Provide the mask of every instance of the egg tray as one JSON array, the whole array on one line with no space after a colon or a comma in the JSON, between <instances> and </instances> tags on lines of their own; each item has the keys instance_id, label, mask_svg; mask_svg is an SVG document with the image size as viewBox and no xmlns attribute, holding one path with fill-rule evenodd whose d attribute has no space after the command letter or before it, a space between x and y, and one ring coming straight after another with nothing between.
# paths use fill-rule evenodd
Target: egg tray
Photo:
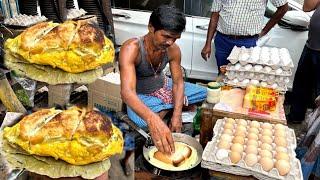
<instances>
[{"instance_id":1,"label":"egg tray","mask_svg":"<svg viewBox=\"0 0 320 180\"><path fill-rule=\"evenodd\" d=\"M82 16L86 14L87 13L84 9L80 8L82 9L78 9L72 8L74 9L68 9L67 12L67 19L69 20L77 18Z\"/></svg>"},{"instance_id":2,"label":"egg tray","mask_svg":"<svg viewBox=\"0 0 320 180\"><path fill-rule=\"evenodd\" d=\"M10 26L28 27L29 27L40 22L43 22L47 20L48 19L44 16L36 16L20 14L20 15L17 16L12 18L7 18L4 20L4 24Z\"/></svg>"},{"instance_id":3,"label":"egg tray","mask_svg":"<svg viewBox=\"0 0 320 180\"><path fill-rule=\"evenodd\" d=\"M228 71L227 73L226 71L226 75L229 80L237 79L240 82L246 79L251 79L261 81L258 83L262 82L265 82L264 85L261 83L260 86L265 86L275 84L273 83L277 83L280 86L286 86L289 84L290 80L290 78L288 77L281 76L267 75L254 73L244 72L232 72Z\"/></svg>"},{"instance_id":4,"label":"egg tray","mask_svg":"<svg viewBox=\"0 0 320 180\"><path fill-rule=\"evenodd\" d=\"M283 68L284 70L288 70L293 68L294 66L293 62L288 50L286 48L282 48L280 49L275 47L269 48L271 47L255 47L253 48L237 47L235 45L227 59L233 64L235 64L239 62L241 65L252 64L266 65L271 67L272 69ZM258 54L259 58L254 58L254 54ZM275 56L278 60L277 62L273 61L276 59L271 56ZM257 49L261 49L256 52L253 52L257 50Z\"/></svg>"},{"instance_id":5,"label":"egg tray","mask_svg":"<svg viewBox=\"0 0 320 180\"><path fill-rule=\"evenodd\" d=\"M202 167L214 170L219 171L236 174L238 175L247 176L251 175L259 179L274 179L299 180L303 179L301 167L300 162L295 156L296 156L294 149L297 147L296 143L294 131L286 126L288 147L287 148L290 159L290 163L291 169L289 173L285 176L280 176L278 171L275 167L268 172L264 171L259 163L257 163L252 167L247 166L244 160L244 154L241 160L236 164L231 163L229 157L224 158L220 160L217 157L218 146L219 140L223 130L223 127L225 123L225 119L218 119L213 130L214 134L212 141L208 142L203 154L202 158L203 160L201 165ZM275 145L273 143L273 148ZM230 152L230 150L227 151Z\"/></svg>"},{"instance_id":6,"label":"egg tray","mask_svg":"<svg viewBox=\"0 0 320 180\"><path fill-rule=\"evenodd\" d=\"M249 84L250 86L250 82L249 83L245 83L241 82L235 83L231 80L227 78L225 78L224 81L224 83L230 86L235 87L246 88ZM276 88L272 87L272 85L268 85L264 87L271 88L277 91L281 94L285 94L288 89L286 85L282 86L283 87L279 86L276 82L277 86ZM261 86L261 82L263 81L259 81L259 83L257 84L252 84L259 87L263 87L265 86ZM249 79L250 80L251 82L251 79Z\"/></svg>"},{"instance_id":7,"label":"egg tray","mask_svg":"<svg viewBox=\"0 0 320 180\"><path fill-rule=\"evenodd\" d=\"M287 70L283 70L282 68L275 69L271 69L270 72L267 72L266 68L270 66L262 66L264 67L260 70L258 70L256 69L254 64L249 64L253 66L251 67L253 68L248 68L245 66L243 66L239 63L233 64L229 63L226 68L227 71L242 72L249 72L263 74L267 75L284 76L292 76L292 72L291 69ZM282 73L279 73L280 72Z\"/></svg>"},{"instance_id":8,"label":"egg tray","mask_svg":"<svg viewBox=\"0 0 320 180\"><path fill-rule=\"evenodd\" d=\"M239 163L235 165L236 164L231 164L228 162L224 162L220 161L215 158L209 158L215 156L216 151L212 151L212 148L213 150L215 145L216 144L211 141L209 142L208 142L204 151L202 157L201 167L204 168L216 171L228 173L237 175L242 176L253 176L258 179L263 180L272 180L276 179L283 180L303 180L303 178L301 166L300 162L298 159L294 159L294 160L293 164L297 165L294 167L296 168L295 173L290 174L284 177L279 175L277 170L274 168L269 172L267 173L262 170L261 165L257 164L251 168L244 168L245 164L242 159L241 161L242 161L241 165L239 161Z\"/></svg>"}]
</instances>

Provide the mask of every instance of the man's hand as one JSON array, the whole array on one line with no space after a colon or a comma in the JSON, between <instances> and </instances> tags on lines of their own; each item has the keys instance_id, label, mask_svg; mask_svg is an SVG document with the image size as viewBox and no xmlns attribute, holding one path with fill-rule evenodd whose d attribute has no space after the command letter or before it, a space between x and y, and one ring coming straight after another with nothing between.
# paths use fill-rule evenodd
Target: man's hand
<instances>
[{"instance_id":1,"label":"man's hand","mask_svg":"<svg viewBox=\"0 0 320 180\"><path fill-rule=\"evenodd\" d=\"M165 152L163 153L169 154L174 153L175 149L174 148L174 143L170 129L168 127L162 120L159 116L155 115L155 118L151 120L148 124L149 130L153 141L158 150L160 150L160 152Z\"/></svg>"},{"instance_id":2,"label":"man's hand","mask_svg":"<svg viewBox=\"0 0 320 180\"><path fill-rule=\"evenodd\" d=\"M201 53L202 58L207 61L208 58L210 58L211 52L211 45L207 45L207 43L202 50Z\"/></svg>"},{"instance_id":3,"label":"man's hand","mask_svg":"<svg viewBox=\"0 0 320 180\"><path fill-rule=\"evenodd\" d=\"M181 132L182 124L181 116L175 116L177 117L172 117L169 127L170 127L171 132L179 132L177 133Z\"/></svg>"}]
</instances>

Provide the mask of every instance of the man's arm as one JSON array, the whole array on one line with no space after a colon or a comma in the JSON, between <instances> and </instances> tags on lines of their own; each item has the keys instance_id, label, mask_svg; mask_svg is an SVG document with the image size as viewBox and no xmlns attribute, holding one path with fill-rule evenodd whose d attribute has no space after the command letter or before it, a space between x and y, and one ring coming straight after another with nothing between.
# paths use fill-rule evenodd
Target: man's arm
<instances>
[{"instance_id":1,"label":"man's arm","mask_svg":"<svg viewBox=\"0 0 320 180\"><path fill-rule=\"evenodd\" d=\"M172 88L173 93L174 109L173 114L170 125L171 131L176 132L181 132L182 124L181 116L184 98L184 84L183 77L181 69L181 52L179 47L175 44L170 48L169 47L170 65L170 69L172 77L173 83L173 90Z\"/></svg>"},{"instance_id":2,"label":"man's arm","mask_svg":"<svg viewBox=\"0 0 320 180\"><path fill-rule=\"evenodd\" d=\"M132 39L124 43L121 49L119 56L120 71L121 85L121 95L122 99L127 105L131 107L136 114L146 121L147 125L148 125L151 136L156 147L162 152L169 154L174 151L174 145L172 136L170 131L166 124L162 120L157 114L153 112L141 101L137 95L136 90L136 83L135 62L138 56L139 52L139 46L137 40Z\"/></svg>"},{"instance_id":3,"label":"man's arm","mask_svg":"<svg viewBox=\"0 0 320 180\"><path fill-rule=\"evenodd\" d=\"M308 12L315 10L320 4L320 0L304 0L303 9L303 11Z\"/></svg>"},{"instance_id":4,"label":"man's arm","mask_svg":"<svg viewBox=\"0 0 320 180\"><path fill-rule=\"evenodd\" d=\"M288 3L285 4L277 8L277 11L275 13L267 23L259 35L259 37L261 37L267 34L271 29L272 28L278 23L288 10Z\"/></svg>"},{"instance_id":5,"label":"man's arm","mask_svg":"<svg viewBox=\"0 0 320 180\"><path fill-rule=\"evenodd\" d=\"M211 16L207 33L207 37L205 45L203 49L202 50L201 55L206 61L209 57L210 59L211 51L211 46L212 40L216 31L217 26L219 18L219 12L212 12Z\"/></svg>"}]
</instances>

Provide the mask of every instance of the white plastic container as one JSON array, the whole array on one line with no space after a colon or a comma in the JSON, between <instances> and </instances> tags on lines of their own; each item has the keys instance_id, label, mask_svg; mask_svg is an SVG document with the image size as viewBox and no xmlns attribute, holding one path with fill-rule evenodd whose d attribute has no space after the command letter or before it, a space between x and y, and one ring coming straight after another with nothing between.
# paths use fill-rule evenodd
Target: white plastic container
<instances>
[{"instance_id":1,"label":"white plastic container","mask_svg":"<svg viewBox=\"0 0 320 180\"><path fill-rule=\"evenodd\" d=\"M216 104L217 103L220 101L221 91L221 85L219 83L215 82L210 82L209 84L208 82L207 93L208 91L207 96L207 102L210 103Z\"/></svg>"}]
</instances>

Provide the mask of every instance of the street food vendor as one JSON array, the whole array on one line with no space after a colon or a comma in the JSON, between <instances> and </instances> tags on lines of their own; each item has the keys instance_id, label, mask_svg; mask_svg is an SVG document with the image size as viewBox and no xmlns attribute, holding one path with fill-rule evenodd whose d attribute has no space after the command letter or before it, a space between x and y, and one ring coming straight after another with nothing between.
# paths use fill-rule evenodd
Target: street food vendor
<instances>
[{"instance_id":1,"label":"street food vendor","mask_svg":"<svg viewBox=\"0 0 320 180\"><path fill-rule=\"evenodd\" d=\"M162 5L155 9L150 16L148 27L148 33L141 37L137 37L127 40L122 46L119 57L121 82L121 95L123 100L127 105L127 112L130 119L141 128L150 132L153 141L156 147L161 151L169 154L174 152L174 144L171 132L181 132L182 124L181 116L183 107L195 103L203 101L206 97L206 89L197 85L188 83L184 83L181 67L181 52L179 46L174 42L180 38L186 24L186 20L184 14L174 7L166 5ZM162 119L170 109L173 109L173 114L169 126ZM165 76L162 71L169 62L172 79Z\"/></svg>"}]
</instances>

